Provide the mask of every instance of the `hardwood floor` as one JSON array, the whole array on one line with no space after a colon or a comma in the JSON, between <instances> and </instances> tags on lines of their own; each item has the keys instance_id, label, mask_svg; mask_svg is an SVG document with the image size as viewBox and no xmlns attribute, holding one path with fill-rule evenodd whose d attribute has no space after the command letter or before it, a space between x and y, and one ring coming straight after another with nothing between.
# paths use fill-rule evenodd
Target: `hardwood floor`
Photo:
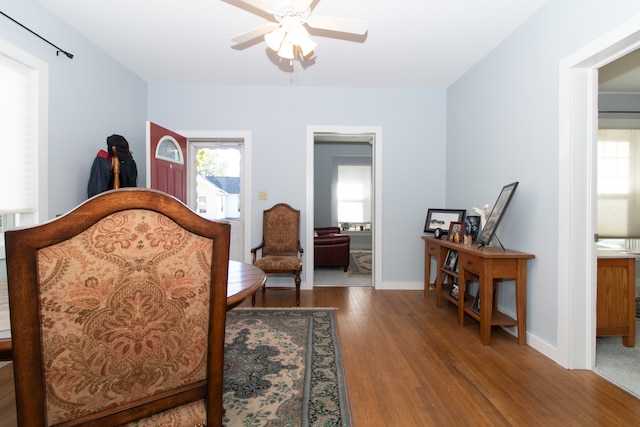
<instances>
[{"instance_id":1,"label":"hardwood floor","mask_svg":"<svg viewBox=\"0 0 640 427\"><path fill-rule=\"evenodd\" d=\"M12 364L8 364L0 367L0 427L13 427L17 425L17 422L15 410L15 397L13 385L13 375Z\"/></svg>"},{"instance_id":2,"label":"hardwood floor","mask_svg":"<svg viewBox=\"0 0 640 427\"><path fill-rule=\"evenodd\" d=\"M491 346L480 345L478 323L469 318L464 328L457 327L455 307L445 302L441 309L435 308L435 298L424 299L422 291L377 291L370 287L324 287L301 292L301 307L335 307L337 324L353 427L402 426L636 426L640 417L640 401L592 372L565 370L529 346L518 346L515 338L498 328L493 329ZM15 426L12 382L9 365L0 369L0 427ZM257 293L256 307L295 307L295 291L267 290L265 294ZM251 307L249 300L242 303L241 307Z\"/></svg>"}]
</instances>

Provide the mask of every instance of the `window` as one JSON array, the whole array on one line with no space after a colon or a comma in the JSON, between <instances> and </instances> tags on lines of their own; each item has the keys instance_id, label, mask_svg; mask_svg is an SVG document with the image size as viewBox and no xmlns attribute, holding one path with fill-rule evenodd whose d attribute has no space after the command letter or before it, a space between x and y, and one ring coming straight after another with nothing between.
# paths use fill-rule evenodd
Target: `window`
<instances>
[{"instance_id":1,"label":"window","mask_svg":"<svg viewBox=\"0 0 640 427\"><path fill-rule=\"evenodd\" d=\"M637 191L640 187L640 175L636 170L640 163L640 131L628 129L599 129L597 164L598 220L597 234L603 238L640 238L640 217L637 213L640 206L637 196Z\"/></svg>"},{"instance_id":2,"label":"window","mask_svg":"<svg viewBox=\"0 0 640 427\"><path fill-rule=\"evenodd\" d=\"M0 126L0 139L3 151L0 157L0 180L2 187L2 196L0 200L0 258L4 258L4 231L14 226L37 224L41 218L46 218L46 174L47 78L47 68L46 64L9 44L0 40Z\"/></svg>"},{"instance_id":3,"label":"window","mask_svg":"<svg viewBox=\"0 0 640 427\"><path fill-rule=\"evenodd\" d=\"M371 222L372 181L370 159L368 159L369 164L351 164L339 163L337 167L336 195L337 205L337 222L341 224L359 223L363 225Z\"/></svg>"},{"instance_id":4,"label":"window","mask_svg":"<svg viewBox=\"0 0 640 427\"><path fill-rule=\"evenodd\" d=\"M156 158L157 158L172 162L182 164L184 163L182 151L179 144L173 137L169 136L165 136L158 145L156 149Z\"/></svg>"}]
</instances>

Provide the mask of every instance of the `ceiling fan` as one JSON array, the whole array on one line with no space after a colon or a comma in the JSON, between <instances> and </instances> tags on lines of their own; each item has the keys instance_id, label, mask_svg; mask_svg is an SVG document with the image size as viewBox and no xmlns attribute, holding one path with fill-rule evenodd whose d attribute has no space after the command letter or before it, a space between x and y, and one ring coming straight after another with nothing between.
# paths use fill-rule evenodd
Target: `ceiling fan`
<instances>
[{"instance_id":1,"label":"ceiling fan","mask_svg":"<svg viewBox=\"0 0 640 427\"><path fill-rule=\"evenodd\" d=\"M342 18L312 15L312 6L313 0L299 0L279 1L280 6L272 5L262 0L236 0L242 3L272 15L276 22L271 22L234 37L231 40L238 44L242 44L262 36L269 47L281 57L292 61L298 54L307 59L318 45L311 39L305 25L311 28L358 35L364 35L367 31L367 21L358 19Z\"/></svg>"}]
</instances>

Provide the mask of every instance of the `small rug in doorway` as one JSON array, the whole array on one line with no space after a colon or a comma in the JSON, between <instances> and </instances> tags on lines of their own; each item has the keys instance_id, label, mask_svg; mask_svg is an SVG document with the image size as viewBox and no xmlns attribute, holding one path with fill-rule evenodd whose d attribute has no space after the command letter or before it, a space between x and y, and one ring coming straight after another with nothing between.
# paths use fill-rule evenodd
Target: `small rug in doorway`
<instances>
[{"instance_id":1,"label":"small rug in doorway","mask_svg":"<svg viewBox=\"0 0 640 427\"><path fill-rule=\"evenodd\" d=\"M306 426L331 426L350 427L350 419L333 309L235 309L228 312L225 342L224 392L225 426L286 426L291 427Z\"/></svg>"},{"instance_id":2,"label":"small rug in doorway","mask_svg":"<svg viewBox=\"0 0 640 427\"><path fill-rule=\"evenodd\" d=\"M596 362L593 371L614 384L632 394L640 399L640 345L636 342L635 347L627 347L623 345L621 337L598 337L596 340ZM640 318L636 322L636 330L640 330Z\"/></svg>"},{"instance_id":3,"label":"small rug in doorway","mask_svg":"<svg viewBox=\"0 0 640 427\"><path fill-rule=\"evenodd\" d=\"M372 251L351 251L350 254L350 264L347 273L348 277L358 278L361 277L370 277L372 273Z\"/></svg>"}]
</instances>

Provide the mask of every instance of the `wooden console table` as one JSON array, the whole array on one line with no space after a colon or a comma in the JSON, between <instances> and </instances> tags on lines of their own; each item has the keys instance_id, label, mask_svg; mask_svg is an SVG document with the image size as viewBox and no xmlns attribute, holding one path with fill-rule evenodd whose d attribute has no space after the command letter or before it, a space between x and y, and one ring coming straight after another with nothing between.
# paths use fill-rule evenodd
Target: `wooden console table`
<instances>
[{"instance_id":1,"label":"wooden console table","mask_svg":"<svg viewBox=\"0 0 640 427\"><path fill-rule=\"evenodd\" d=\"M635 347L636 328L635 309L635 269L636 259L633 255L624 256L612 254L603 255L599 253L597 261L596 332L596 336L622 336L622 342L625 347Z\"/></svg>"},{"instance_id":2,"label":"wooden console table","mask_svg":"<svg viewBox=\"0 0 640 427\"><path fill-rule=\"evenodd\" d=\"M498 247L485 247L479 250L476 244L468 246L426 236L422 236L425 243L425 294L428 298L431 273L431 259L435 257L437 268L437 276L435 285L436 303L440 308L442 297L458 306L458 324L464 326L464 314L466 313L480 322L480 337L482 345L489 345L491 340L491 329L492 325L509 326L517 326L518 345L526 345L527 260L535 258L534 255L511 250L504 250ZM502 279L515 279L516 309L516 320L497 310L497 296L498 282ZM478 281L479 315L474 309L467 282L474 279ZM457 252L457 271L445 268L445 261L450 250ZM457 300L451 294L449 285L444 284L445 276L449 279L457 280L459 291Z\"/></svg>"}]
</instances>

